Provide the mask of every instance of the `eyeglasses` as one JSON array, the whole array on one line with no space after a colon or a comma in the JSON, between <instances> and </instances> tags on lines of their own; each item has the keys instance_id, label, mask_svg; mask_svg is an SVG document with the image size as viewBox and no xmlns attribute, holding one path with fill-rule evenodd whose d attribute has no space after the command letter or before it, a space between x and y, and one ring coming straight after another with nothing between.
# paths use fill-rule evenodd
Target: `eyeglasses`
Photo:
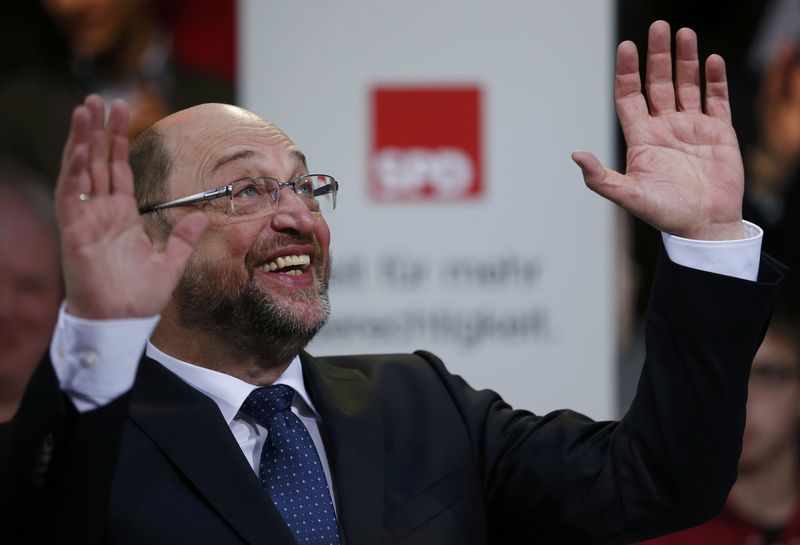
<instances>
[{"instance_id":1,"label":"eyeglasses","mask_svg":"<svg viewBox=\"0 0 800 545\"><path fill-rule=\"evenodd\" d=\"M227 185L159 204L146 206L139 209L140 215L164 209L229 197L229 201L226 213L240 216L274 212L278 208L282 188L290 186L312 212L327 212L335 209L339 183L332 177L320 174L306 174L285 182L280 182L273 178L261 176L238 179Z\"/></svg>"}]
</instances>

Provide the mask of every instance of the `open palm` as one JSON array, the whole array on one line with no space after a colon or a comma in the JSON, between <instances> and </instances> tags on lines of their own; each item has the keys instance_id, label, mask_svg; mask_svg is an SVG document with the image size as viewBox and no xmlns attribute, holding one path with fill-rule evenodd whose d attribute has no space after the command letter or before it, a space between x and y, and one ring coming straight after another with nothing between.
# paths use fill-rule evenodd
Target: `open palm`
<instances>
[{"instance_id":1,"label":"open palm","mask_svg":"<svg viewBox=\"0 0 800 545\"><path fill-rule=\"evenodd\" d=\"M74 111L69 139L65 147L56 192L68 309L71 314L86 318L119 318L148 316L158 314L166 304L185 267L186 262L207 225L207 220L201 213L189 215L176 225L163 249L154 246L139 216L133 193L133 178L128 160L127 107L120 101L112 105L108 123L104 128L104 106L101 98L92 94Z\"/></svg>"},{"instance_id":2,"label":"open palm","mask_svg":"<svg viewBox=\"0 0 800 545\"><path fill-rule=\"evenodd\" d=\"M676 36L675 80L673 84L669 25L660 20L651 26L647 59L647 101L641 91L638 54L634 43L624 42L618 47L615 88L615 98L618 114L627 146L627 165L625 174L604 168L592 154L580 151L572 156L583 170L586 183L591 189L615 202L658 229L682 237L698 239L733 239L741 237L741 209L744 175L740 151L731 120L724 63L721 57L713 55L706 61L706 94L703 109L696 35L690 29L681 29Z\"/></svg>"}]
</instances>

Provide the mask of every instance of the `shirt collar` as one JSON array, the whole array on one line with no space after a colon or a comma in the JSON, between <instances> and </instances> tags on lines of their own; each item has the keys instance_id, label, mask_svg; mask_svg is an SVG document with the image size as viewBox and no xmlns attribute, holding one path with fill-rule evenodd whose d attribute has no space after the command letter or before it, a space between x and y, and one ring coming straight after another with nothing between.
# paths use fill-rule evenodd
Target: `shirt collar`
<instances>
[{"instance_id":1,"label":"shirt collar","mask_svg":"<svg viewBox=\"0 0 800 545\"><path fill-rule=\"evenodd\" d=\"M159 363L175 374L185 382L210 398L217 404L226 422L230 425L237 414L248 395L258 387L227 374L179 360L163 352L148 341L146 349L146 355ZM295 357L289 366L278 378L274 384L283 384L292 387L296 393L293 399L293 404L302 412L308 412L317 419L319 416L309 396L304 383L301 362L299 357Z\"/></svg>"}]
</instances>

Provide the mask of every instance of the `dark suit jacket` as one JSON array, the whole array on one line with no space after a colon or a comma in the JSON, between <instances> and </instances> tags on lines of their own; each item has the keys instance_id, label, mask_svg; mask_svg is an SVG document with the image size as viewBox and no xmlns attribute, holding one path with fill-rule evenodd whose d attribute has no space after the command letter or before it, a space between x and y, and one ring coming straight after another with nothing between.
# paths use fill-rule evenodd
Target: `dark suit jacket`
<instances>
[{"instance_id":1,"label":"dark suit jacket","mask_svg":"<svg viewBox=\"0 0 800 545\"><path fill-rule=\"evenodd\" d=\"M323 421L323 434L334 480L339 519L347 545L401 544L566 543L624 543L700 522L718 512L736 475L750 362L762 338L780 272L769 259L761 261L761 284L681 268L664 260L655 284L647 328L648 358L632 410L619 422L596 422L567 410L540 416L510 409L494 392L473 390L429 354L316 358L302 354L306 384ZM293 544L292 537L241 452L214 403L156 363L144 357L133 390L109 406L78 415L58 389L49 364L42 365L9 432L12 441L3 449L3 513L16 542L147 544Z\"/></svg>"}]
</instances>

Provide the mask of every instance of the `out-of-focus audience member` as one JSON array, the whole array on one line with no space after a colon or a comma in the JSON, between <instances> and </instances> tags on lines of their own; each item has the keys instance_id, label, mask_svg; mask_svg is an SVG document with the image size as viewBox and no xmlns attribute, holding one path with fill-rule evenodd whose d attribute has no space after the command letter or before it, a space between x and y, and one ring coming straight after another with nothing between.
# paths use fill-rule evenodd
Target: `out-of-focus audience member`
<instances>
[{"instance_id":1,"label":"out-of-focus audience member","mask_svg":"<svg viewBox=\"0 0 800 545\"><path fill-rule=\"evenodd\" d=\"M758 131L756 139L747 151L744 213L765 229L764 249L788 265L791 270L786 287L795 298L800 297L800 191L800 56L799 43L784 43L764 72L755 108Z\"/></svg>"},{"instance_id":2,"label":"out-of-focus audience member","mask_svg":"<svg viewBox=\"0 0 800 545\"><path fill-rule=\"evenodd\" d=\"M714 519L701 526L645 542L652 545L800 545L800 323L796 306L787 304L777 309L764 340L755 357L750 377L744 442L739 464L738 478L730 493L724 511Z\"/></svg>"},{"instance_id":3,"label":"out-of-focus audience member","mask_svg":"<svg viewBox=\"0 0 800 545\"><path fill-rule=\"evenodd\" d=\"M747 194L753 208L763 219L764 225L771 226L781 219L784 209L784 198L795 174L800 153L800 65L794 44L785 44L777 53L771 64L764 73L756 106L756 118L758 125L758 138L748 151L748 165Z\"/></svg>"},{"instance_id":4,"label":"out-of-focus audience member","mask_svg":"<svg viewBox=\"0 0 800 545\"><path fill-rule=\"evenodd\" d=\"M109 104L114 97L126 100L131 109L130 137L169 113L205 102L236 102L232 82L181 65L172 52L171 36L161 23L156 8L156 2L147 0L41 0L41 6L62 37L67 55L51 61L52 66L36 66L6 78L0 90L0 155L13 156L49 178L55 179L60 161L61 146L68 130L72 106L90 92L99 93ZM219 33L227 37L234 34L228 31ZM219 38L211 35L208 40Z\"/></svg>"},{"instance_id":5,"label":"out-of-focus audience member","mask_svg":"<svg viewBox=\"0 0 800 545\"><path fill-rule=\"evenodd\" d=\"M49 190L31 174L3 160L0 164L0 338L0 422L9 420L15 413L29 378L49 344L63 292L59 256L57 232L52 201Z\"/></svg>"}]
</instances>

